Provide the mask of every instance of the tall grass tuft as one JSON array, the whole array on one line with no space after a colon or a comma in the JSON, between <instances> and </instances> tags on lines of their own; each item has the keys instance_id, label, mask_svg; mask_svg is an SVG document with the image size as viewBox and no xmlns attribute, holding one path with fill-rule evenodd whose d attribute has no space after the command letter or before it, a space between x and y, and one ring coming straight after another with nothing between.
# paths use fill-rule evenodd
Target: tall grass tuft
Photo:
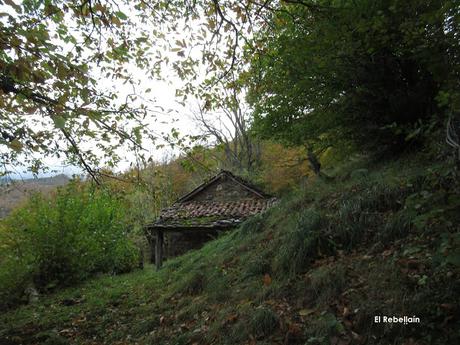
<instances>
[{"instance_id":1,"label":"tall grass tuft","mask_svg":"<svg viewBox=\"0 0 460 345\"><path fill-rule=\"evenodd\" d=\"M294 229L285 229L284 239L280 248L274 259L274 272L281 275L294 275L305 271L308 267L310 262L322 255L334 253L334 244L324 233L324 229L327 228L328 220L313 209L308 209L301 213L293 224Z\"/></svg>"},{"instance_id":2,"label":"tall grass tuft","mask_svg":"<svg viewBox=\"0 0 460 345\"><path fill-rule=\"evenodd\" d=\"M269 308L262 307L256 309L253 314L250 320L250 330L251 334L257 338L261 338L266 337L273 333L279 326L279 317L274 311Z\"/></svg>"}]
</instances>

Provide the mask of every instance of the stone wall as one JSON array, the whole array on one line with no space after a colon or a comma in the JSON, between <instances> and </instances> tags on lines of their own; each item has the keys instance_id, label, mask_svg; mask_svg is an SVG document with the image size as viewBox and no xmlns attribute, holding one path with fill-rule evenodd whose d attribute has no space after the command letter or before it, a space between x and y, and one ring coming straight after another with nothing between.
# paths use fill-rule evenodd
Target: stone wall
<instances>
[{"instance_id":1,"label":"stone wall","mask_svg":"<svg viewBox=\"0 0 460 345\"><path fill-rule=\"evenodd\" d=\"M165 232L164 237L164 254L165 258L170 258L181 255L185 253L190 250L197 249L201 248L205 243L216 238L222 231L217 230L203 229L190 229L192 230L176 231L171 231Z\"/></svg>"},{"instance_id":2,"label":"stone wall","mask_svg":"<svg viewBox=\"0 0 460 345\"><path fill-rule=\"evenodd\" d=\"M236 201L241 199L252 198L259 198L258 196L247 189L240 184L236 182L232 179L225 175L222 175L218 180L208 186L203 190L198 193L189 200L200 201Z\"/></svg>"}]
</instances>

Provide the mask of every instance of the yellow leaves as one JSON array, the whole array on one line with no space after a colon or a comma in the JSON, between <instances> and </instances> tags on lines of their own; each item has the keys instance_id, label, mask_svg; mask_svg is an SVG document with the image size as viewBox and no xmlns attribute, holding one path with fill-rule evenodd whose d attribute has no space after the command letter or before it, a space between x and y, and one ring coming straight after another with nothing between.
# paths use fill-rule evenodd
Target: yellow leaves
<instances>
[{"instance_id":1,"label":"yellow leaves","mask_svg":"<svg viewBox=\"0 0 460 345\"><path fill-rule=\"evenodd\" d=\"M307 316L314 312L314 309L300 309L302 310L298 310L300 311L298 312L300 316Z\"/></svg>"},{"instance_id":2,"label":"yellow leaves","mask_svg":"<svg viewBox=\"0 0 460 345\"><path fill-rule=\"evenodd\" d=\"M121 26L121 22L119 18L115 16L112 16L111 19L112 24L114 24L119 27Z\"/></svg>"},{"instance_id":3,"label":"yellow leaves","mask_svg":"<svg viewBox=\"0 0 460 345\"><path fill-rule=\"evenodd\" d=\"M275 19L275 24L278 26L282 26L286 25L287 21L285 18L278 16L276 16Z\"/></svg>"},{"instance_id":4,"label":"yellow leaves","mask_svg":"<svg viewBox=\"0 0 460 345\"><path fill-rule=\"evenodd\" d=\"M106 7L99 3L98 3L94 5L94 10L98 12L105 13L106 11Z\"/></svg>"},{"instance_id":5,"label":"yellow leaves","mask_svg":"<svg viewBox=\"0 0 460 345\"><path fill-rule=\"evenodd\" d=\"M68 75L68 71L66 67L61 64L58 65L57 74L60 79L65 79Z\"/></svg>"},{"instance_id":6,"label":"yellow leaves","mask_svg":"<svg viewBox=\"0 0 460 345\"><path fill-rule=\"evenodd\" d=\"M11 47L18 47L20 46L22 42L18 37L15 36L11 38L10 43Z\"/></svg>"},{"instance_id":7,"label":"yellow leaves","mask_svg":"<svg viewBox=\"0 0 460 345\"><path fill-rule=\"evenodd\" d=\"M119 11L116 12L110 16L110 22L118 27L121 27L122 25L122 21L124 21L128 19L128 17L123 12ZM109 25L108 20L107 22L106 17L103 17L103 21L105 25ZM105 8L101 6L101 11L107 12Z\"/></svg>"},{"instance_id":8,"label":"yellow leaves","mask_svg":"<svg viewBox=\"0 0 460 345\"><path fill-rule=\"evenodd\" d=\"M89 7L87 3L83 3L83 5L79 8L81 8L81 12L80 14L85 17L90 15L90 11Z\"/></svg>"},{"instance_id":9,"label":"yellow leaves","mask_svg":"<svg viewBox=\"0 0 460 345\"><path fill-rule=\"evenodd\" d=\"M306 153L304 149L300 147L294 147L286 148L280 144L268 141L262 142L261 157L263 167L262 178L264 182L272 192L279 192L291 186L298 185L303 178L311 173L306 157Z\"/></svg>"},{"instance_id":10,"label":"yellow leaves","mask_svg":"<svg viewBox=\"0 0 460 345\"><path fill-rule=\"evenodd\" d=\"M21 152L23 148L23 144L18 140L16 139L12 141L7 145L10 147L10 148L17 152Z\"/></svg>"},{"instance_id":11,"label":"yellow leaves","mask_svg":"<svg viewBox=\"0 0 460 345\"><path fill-rule=\"evenodd\" d=\"M175 48L171 49L172 52L176 52L178 56L183 57L185 57L185 54L182 48Z\"/></svg>"},{"instance_id":12,"label":"yellow leaves","mask_svg":"<svg viewBox=\"0 0 460 345\"><path fill-rule=\"evenodd\" d=\"M45 15L49 16L50 15L56 14L61 12L61 11L58 7L51 4L46 4L45 7L44 11Z\"/></svg>"},{"instance_id":13,"label":"yellow leaves","mask_svg":"<svg viewBox=\"0 0 460 345\"><path fill-rule=\"evenodd\" d=\"M210 30L214 30L216 27L216 21L214 19L210 18L211 19L208 19L207 25Z\"/></svg>"}]
</instances>

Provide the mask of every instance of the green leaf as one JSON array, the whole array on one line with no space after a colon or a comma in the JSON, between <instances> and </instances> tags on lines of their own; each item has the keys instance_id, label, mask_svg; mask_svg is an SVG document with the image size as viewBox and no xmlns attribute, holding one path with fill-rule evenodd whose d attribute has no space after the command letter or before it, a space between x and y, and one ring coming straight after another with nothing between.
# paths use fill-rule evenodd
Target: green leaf
<instances>
[{"instance_id":1,"label":"green leaf","mask_svg":"<svg viewBox=\"0 0 460 345\"><path fill-rule=\"evenodd\" d=\"M127 20L128 18L126 14L120 11L118 11L115 13L118 18L122 20Z\"/></svg>"},{"instance_id":2,"label":"green leaf","mask_svg":"<svg viewBox=\"0 0 460 345\"><path fill-rule=\"evenodd\" d=\"M54 119L53 120L56 128L63 129L65 126L66 119L61 116L56 116L52 118Z\"/></svg>"}]
</instances>

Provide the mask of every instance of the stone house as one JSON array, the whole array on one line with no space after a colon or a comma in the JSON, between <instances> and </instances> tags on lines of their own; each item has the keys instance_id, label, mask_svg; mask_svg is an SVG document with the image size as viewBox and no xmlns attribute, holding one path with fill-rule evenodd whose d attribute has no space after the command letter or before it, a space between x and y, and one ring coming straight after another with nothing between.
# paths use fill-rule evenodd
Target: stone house
<instances>
[{"instance_id":1,"label":"stone house","mask_svg":"<svg viewBox=\"0 0 460 345\"><path fill-rule=\"evenodd\" d=\"M199 248L208 241L217 237L221 232L233 229L249 217L265 211L274 204L275 198L271 197L242 179L227 171L221 172L180 198L170 207L162 210L159 218L146 229L151 243L155 248L155 261L157 268L161 267L163 259L180 255L189 250Z\"/></svg>"}]
</instances>

